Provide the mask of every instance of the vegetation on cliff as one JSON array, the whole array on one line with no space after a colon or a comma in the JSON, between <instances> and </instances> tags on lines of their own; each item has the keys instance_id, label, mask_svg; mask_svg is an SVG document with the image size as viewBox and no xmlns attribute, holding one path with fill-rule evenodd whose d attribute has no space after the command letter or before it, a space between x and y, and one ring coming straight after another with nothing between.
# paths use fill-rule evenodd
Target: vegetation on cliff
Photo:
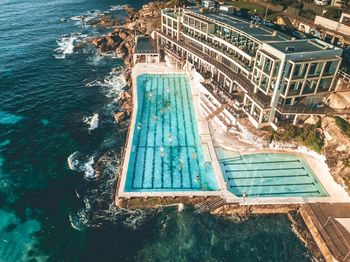
<instances>
[{"instance_id":1,"label":"vegetation on cliff","mask_svg":"<svg viewBox=\"0 0 350 262\"><path fill-rule=\"evenodd\" d=\"M348 122L344 119L338 116L333 117L335 118L335 122L338 127L344 135L350 138L350 123Z\"/></svg>"},{"instance_id":2,"label":"vegetation on cliff","mask_svg":"<svg viewBox=\"0 0 350 262\"><path fill-rule=\"evenodd\" d=\"M295 142L298 144L304 145L310 149L315 151L319 153L321 152L324 145L324 138L323 133L321 129L321 122L319 121L315 124L306 124L302 126L288 125L276 131L271 128L267 128L271 131L271 140L287 142Z\"/></svg>"}]
</instances>

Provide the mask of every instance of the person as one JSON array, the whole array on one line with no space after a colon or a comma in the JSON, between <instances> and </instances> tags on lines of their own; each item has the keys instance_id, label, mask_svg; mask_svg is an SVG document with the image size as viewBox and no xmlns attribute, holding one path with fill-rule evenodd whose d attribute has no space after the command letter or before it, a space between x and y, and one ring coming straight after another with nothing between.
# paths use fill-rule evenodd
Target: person
<instances>
[{"instance_id":1,"label":"person","mask_svg":"<svg viewBox=\"0 0 350 262\"><path fill-rule=\"evenodd\" d=\"M138 123L137 127L140 131L141 127L141 123Z\"/></svg>"},{"instance_id":2,"label":"person","mask_svg":"<svg viewBox=\"0 0 350 262\"><path fill-rule=\"evenodd\" d=\"M199 175L197 175L194 180L196 183L198 182L200 178Z\"/></svg>"},{"instance_id":3,"label":"person","mask_svg":"<svg viewBox=\"0 0 350 262\"><path fill-rule=\"evenodd\" d=\"M196 152L192 152L192 159L196 159L197 157Z\"/></svg>"}]
</instances>

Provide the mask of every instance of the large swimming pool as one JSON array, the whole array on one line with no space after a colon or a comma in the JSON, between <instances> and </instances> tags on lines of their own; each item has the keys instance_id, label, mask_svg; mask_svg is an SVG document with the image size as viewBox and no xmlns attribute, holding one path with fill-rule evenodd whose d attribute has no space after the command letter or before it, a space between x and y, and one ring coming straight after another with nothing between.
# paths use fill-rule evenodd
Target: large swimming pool
<instances>
[{"instance_id":1,"label":"large swimming pool","mask_svg":"<svg viewBox=\"0 0 350 262\"><path fill-rule=\"evenodd\" d=\"M245 191L247 197L318 197L329 196L326 192L303 157L299 155L274 153L270 154L263 153L257 154L240 155L239 153L225 150L217 146L216 151L227 186L228 190L237 196L241 197Z\"/></svg>"},{"instance_id":2,"label":"large swimming pool","mask_svg":"<svg viewBox=\"0 0 350 262\"><path fill-rule=\"evenodd\" d=\"M137 93L138 105L135 128L133 134L131 153L128 166L125 187L125 192L184 191L209 191L218 189L217 183L211 163L204 160L191 93L189 82L187 76L180 74L176 75L170 74L157 75L153 74L144 74L137 77Z\"/></svg>"}]
</instances>

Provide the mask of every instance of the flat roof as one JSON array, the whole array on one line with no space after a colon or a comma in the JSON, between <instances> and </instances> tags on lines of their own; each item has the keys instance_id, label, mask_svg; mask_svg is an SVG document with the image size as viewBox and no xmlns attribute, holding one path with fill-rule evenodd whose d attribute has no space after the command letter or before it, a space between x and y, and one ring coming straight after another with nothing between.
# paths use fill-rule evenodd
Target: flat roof
<instances>
[{"instance_id":1,"label":"flat roof","mask_svg":"<svg viewBox=\"0 0 350 262\"><path fill-rule=\"evenodd\" d=\"M145 53L158 53L157 45L156 41L151 38L152 37L142 36L138 36L137 39L135 48L135 52L136 54Z\"/></svg>"},{"instance_id":2,"label":"flat roof","mask_svg":"<svg viewBox=\"0 0 350 262\"><path fill-rule=\"evenodd\" d=\"M288 54L291 53L298 53L313 52L329 50L336 50L336 48L323 42L318 41L315 39L304 39L300 40L287 41L279 42L270 42L269 45L284 53Z\"/></svg>"},{"instance_id":3,"label":"flat roof","mask_svg":"<svg viewBox=\"0 0 350 262\"><path fill-rule=\"evenodd\" d=\"M257 26L252 26L250 21L245 20L236 16L219 13L201 13L198 8L185 9L194 13L205 17L225 24L251 36L252 38L256 38L257 40L262 42L279 41L288 41L292 39L291 37L281 32L279 32L271 28L266 27L261 25Z\"/></svg>"}]
</instances>

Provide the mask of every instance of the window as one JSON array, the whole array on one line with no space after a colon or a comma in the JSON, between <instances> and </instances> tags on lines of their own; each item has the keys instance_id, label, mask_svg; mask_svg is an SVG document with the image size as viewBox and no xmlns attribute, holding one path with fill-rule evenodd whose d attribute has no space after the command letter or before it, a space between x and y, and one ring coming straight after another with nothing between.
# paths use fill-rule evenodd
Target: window
<instances>
[{"instance_id":1,"label":"window","mask_svg":"<svg viewBox=\"0 0 350 262\"><path fill-rule=\"evenodd\" d=\"M265 73L270 74L271 72L272 64L273 64L272 60L266 57L265 58L264 68L263 70Z\"/></svg>"},{"instance_id":2,"label":"window","mask_svg":"<svg viewBox=\"0 0 350 262\"><path fill-rule=\"evenodd\" d=\"M333 74L335 73L338 62L339 61L330 61L326 62L326 63L324 71L324 74Z\"/></svg>"},{"instance_id":3,"label":"window","mask_svg":"<svg viewBox=\"0 0 350 262\"><path fill-rule=\"evenodd\" d=\"M310 67L309 71L309 75L313 76L317 73L316 72L317 63L311 63L309 67Z\"/></svg>"},{"instance_id":4,"label":"window","mask_svg":"<svg viewBox=\"0 0 350 262\"><path fill-rule=\"evenodd\" d=\"M318 89L318 91L325 91L329 89L331 84L332 80L331 78L325 78L327 79L322 79L320 82Z\"/></svg>"},{"instance_id":5,"label":"window","mask_svg":"<svg viewBox=\"0 0 350 262\"><path fill-rule=\"evenodd\" d=\"M294 69L293 76L298 76L300 73L301 68L301 64L296 64Z\"/></svg>"},{"instance_id":6,"label":"window","mask_svg":"<svg viewBox=\"0 0 350 262\"><path fill-rule=\"evenodd\" d=\"M275 65L273 75L274 77L278 75L279 68L280 66L280 62L275 62Z\"/></svg>"}]
</instances>

